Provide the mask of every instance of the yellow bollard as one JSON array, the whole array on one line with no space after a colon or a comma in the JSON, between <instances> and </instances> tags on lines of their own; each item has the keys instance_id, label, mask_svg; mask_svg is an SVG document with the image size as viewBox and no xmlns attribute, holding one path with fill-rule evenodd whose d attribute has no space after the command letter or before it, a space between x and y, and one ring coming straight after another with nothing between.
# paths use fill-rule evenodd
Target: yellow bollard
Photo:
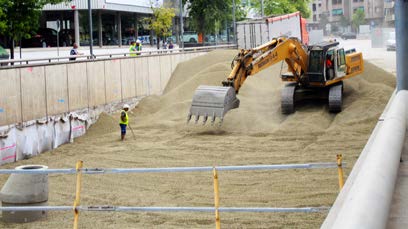
<instances>
[{"instance_id":1,"label":"yellow bollard","mask_svg":"<svg viewBox=\"0 0 408 229\"><path fill-rule=\"evenodd\" d=\"M213 171L214 188L214 192L215 210L215 215L216 225L216 229L220 229L220 222L219 209L218 211L219 205L219 190L218 175L216 170L214 166Z\"/></svg>"},{"instance_id":2,"label":"yellow bollard","mask_svg":"<svg viewBox=\"0 0 408 229\"><path fill-rule=\"evenodd\" d=\"M83 161L78 161L76 164L77 177L76 184L76 196L74 202L73 208L74 212L74 224L73 228L75 229L79 228L78 227L79 211L75 208L80 205L80 197L81 185L81 181L82 175L81 170L83 166Z\"/></svg>"},{"instance_id":3,"label":"yellow bollard","mask_svg":"<svg viewBox=\"0 0 408 229\"><path fill-rule=\"evenodd\" d=\"M341 154L337 154L337 159L338 173L339 189L340 191L343 188L344 184L344 179L342 164L342 156Z\"/></svg>"}]
</instances>

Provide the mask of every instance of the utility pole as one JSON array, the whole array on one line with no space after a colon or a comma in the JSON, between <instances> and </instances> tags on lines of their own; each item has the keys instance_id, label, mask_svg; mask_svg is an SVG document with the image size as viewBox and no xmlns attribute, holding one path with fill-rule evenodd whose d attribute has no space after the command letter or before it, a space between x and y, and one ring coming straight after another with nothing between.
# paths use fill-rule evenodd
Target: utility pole
<instances>
[{"instance_id":1,"label":"utility pole","mask_svg":"<svg viewBox=\"0 0 408 229\"><path fill-rule=\"evenodd\" d=\"M261 0L261 16L263 19L264 15L264 0Z\"/></svg>"},{"instance_id":2,"label":"utility pole","mask_svg":"<svg viewBox=\"0 0 408 229\"><path fill-rule=\"evenodd\" d=\"M406 58L408 58L407 52L408 48L407 35L408 37L408 30L406 27L406 23L408 23L408 2L404 0L396 0L395 5L395 22L396 44L396 54L397 60L396 58L397 76L397 91L404 90L408 90L408 71L406 67L405 68L406 62Z\"/></svg>"},{"instance_id":3,"label":"utility pole","mask_svg":"<svg viewBox=\"0 0 408 229\"><path fill-rule=\"evenodd\" d=\"M232 8L233 25L234 40L234 44L237 44L237 39L236 34L237 36L236 25L235 9L236 5L235 7L235 0L232 0L233 7Z\"/></svg>"},{"instance_id":4,"label":"utility pole","mask_svg":"<svg viewBox=\"0 0 408 229\"><path fill-rule=\"evenodd\" d=\"M91 58L92 60L94 56L93 53L93 31L92 27L93 29L92 22L92 15L91 0L88 0L88 6L89 22L89 31L90 52Z\"/></svg>"},{"instance_id":5,"label":"utility pole","mask_svg":"<svg viewBox=\"0 0 408 229\"><path fill-rule=\"evenodd\" d=\"M180 16L179 14L180 20L180 46L181 46L180 48L184 49L183 32L184 34L183 23L183 5L182 0L178 0L180 1Z\"/></svg>"}]
</instances>

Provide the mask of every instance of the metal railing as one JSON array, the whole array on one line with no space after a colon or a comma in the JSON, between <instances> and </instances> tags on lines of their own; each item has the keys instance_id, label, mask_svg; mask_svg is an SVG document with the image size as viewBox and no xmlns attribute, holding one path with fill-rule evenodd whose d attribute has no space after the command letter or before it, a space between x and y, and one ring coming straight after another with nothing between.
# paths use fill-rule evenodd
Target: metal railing
<instances>
[{"instance_id":1,"label":"metal railing","mask_svg":"<svg viewBox=\"0 0 408 229\"><path fill-rule=\"evenodd\" d=\"M319 163L297 164L257 165L229 166L186 167L150 168L83 168L83 161L77 161L76 168L62 169L0 169L0 174L77 174L76 181L76 192L73 206L14 206L0 207L0 211L10 211L14 212L21 211L74 211L74 220L73 229L78 228L79 214L80 211L104 211L127 212L215 212L215 216L216 228L220 228L220 212L244 212L275 213L313 213L327 211L331 208L326 206L316 207L302 207L298 208L290 207L286 208L260 207L219 207L219 196L218 171L232 171L255 170L276 170L299 169L311 169L338 168L339 187L343 187L343 164L341 155L337 155L337 163ZM150 207L128 206L112 206L108 205L86 206L81 206L80 202L82 174L89 174L93 175L97 174L146 173L165 173L188 172L204 172L213 171L214 197L214 207Z\"/></svg>"},{"instance_id":2,"label":"metal railing","mask_svg":"<svg viewBox=\"0 0 408 229\"><path fill-rule=\"evenodd\" d=\"M0 69L7 68L21 67L22 65L26 66L39 65L54 64L59 63L93 61L97 60L101 60L123 58L137 58L142 56L151 55L169 55L179 53L201 51L209 51L217 49L224 49L237 48L237 45L231 44L233 45L227 45L207 46L186 48L168 49L162 49L133 52L134 53L126 52L111 53L92 55L69 55L56 57L40 58L21 59L7 60L0 60ZM77 58L73 61L68 60L71 58Z\"/></svg>"}]
</instances>

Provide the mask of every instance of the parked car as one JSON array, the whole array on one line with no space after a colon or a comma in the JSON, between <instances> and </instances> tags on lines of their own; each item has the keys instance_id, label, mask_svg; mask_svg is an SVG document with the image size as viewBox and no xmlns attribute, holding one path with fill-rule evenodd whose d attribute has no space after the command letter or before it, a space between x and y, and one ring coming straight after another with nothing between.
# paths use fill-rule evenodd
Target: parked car
<instances>
[{"instance_id":1,"label":"parked car","mask_svg":"<svg viewBox=\"0 0 408 229\"><path fill-rule=\"evenodd\" d=\"M0 45L0 60L7 60L9 59L9 55L7 51L3 48L4 47ZM6 63L2 63L1 66L5 66L8 64Z\"/></svg>"},{"instance_id":2,"label":"parked car","mask_svg":"<svg viewBox=\"0 0 408 229\"><path fill-rule=\"evenodd\" d=\"M386 42L386 47L387 51L396 50L396 45L395 32L391 32L390 31L389 36Z\"/></svg>"},{"instance_id":3,"label":"parked car","mask_svg":"<svg viewBox=\"0 0 408 229\"><path fill-rule=\"evenodd\" d=\"M346 32L341 34L341 38L345 40L350 39L356 39L357 36L356 33L352 32Z\"/></svg>"},{"instance_id":4,"label":"parked car","mask_svg":"<svg viewBox=\"0 0 408 229\"><path fill-rule=\"evenodd\" d=\"M196 32L184 32L183 35L183 42L188 43L197 43L198 41L198 36Z\"/></svg>"},{"instance_id":5,"label":"parked car","mask_svg":"<svg viewBox=\"0 0 408 229\"><path fill-rule=\"evenodd\" d=\"M22 40L22 46L23 48L30 47L56 47L57 45L57 31L53 29L47 28L40 28L31 38Z\"/></svg>"}]
</instances>

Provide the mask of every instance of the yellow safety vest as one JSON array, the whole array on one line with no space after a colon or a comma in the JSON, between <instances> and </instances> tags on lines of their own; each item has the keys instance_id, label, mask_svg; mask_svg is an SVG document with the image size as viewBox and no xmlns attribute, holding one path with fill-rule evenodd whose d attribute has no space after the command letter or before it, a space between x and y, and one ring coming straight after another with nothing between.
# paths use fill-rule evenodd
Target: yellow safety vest
<instances>
[{"instance_id":1,"label":"yellow safety vest","mask_svg":"<svg viewBox=\"0 0 408 229\"><path fill-rule=\"evenodd\" d=\"M135 45L131 45L129 48L130 56L136 56L135 50L136 52L136 46Z\"/></svg>"},{"instance_id":2,"label":"yellow safety vest","mask_svg":"<svg viewBox=\"0 0 408 229\"><path fill-rule=\"evenodd\" d=\"M128 113L124 110L121 111L120 124L123 124L128 125L129 122ZM125 121L122 120L122 112L125 112Z\"/></svg>"}]
</instances>

